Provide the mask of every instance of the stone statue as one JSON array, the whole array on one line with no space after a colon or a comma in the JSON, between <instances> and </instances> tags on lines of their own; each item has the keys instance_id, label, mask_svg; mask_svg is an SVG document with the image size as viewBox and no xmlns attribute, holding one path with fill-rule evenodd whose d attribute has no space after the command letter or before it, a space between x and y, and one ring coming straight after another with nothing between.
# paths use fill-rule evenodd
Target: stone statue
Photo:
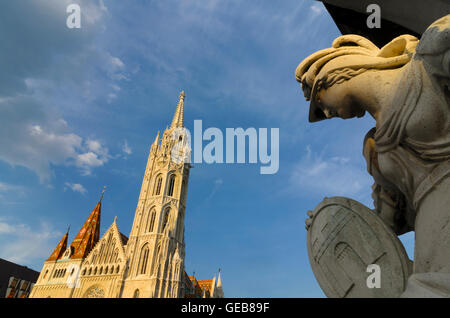
<instances>
[{"instance_id":1,"label":"stone statue","mask_svg":"<svg viewBox=\"0 0 450 318\"><path fill-rule=\"evenodd\" d=\"M309 121L314 122L335 117L346 118L362 117L367 111L376 121L376 126L367 133L364 142L363 151L368 171L374 177L373 194L375 213L397 235L415 230L415 252L413 269L401 297L450 297L450 77L450 14L436 21L424 32L420 40L410 35L399 36L380 49L367 39L356 35L346 35L338 37L330 48L319 51L306 58L296 69L295 78L300 82L306 99L310 100ZM311 218L306 221L308 229L314 221L314 213L309 213Z\"/></svg>"}]
</instances>

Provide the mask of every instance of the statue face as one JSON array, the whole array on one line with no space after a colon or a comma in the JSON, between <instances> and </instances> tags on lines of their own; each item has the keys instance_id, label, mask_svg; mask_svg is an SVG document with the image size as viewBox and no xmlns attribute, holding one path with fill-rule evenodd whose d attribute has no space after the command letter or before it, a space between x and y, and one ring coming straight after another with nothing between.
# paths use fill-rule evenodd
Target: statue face
<instances>
[{"instance_id":1,"label":"statue face","mask_svg":"<svg viewBox=\"0 0 450 318\"><path fill-rule=\"evenodd\" d=\"M352 95L348 85L349 81L343 83L334 85L326 89L322 89L316 93L315 97L311 102L313 106L310 111L314 111L314 116L318 116L317 120L324 119L329 119L334 117L338 117L345 119L364 116L365 111L361 106L359 101Z\"/></svg>"},{"instance_id":2,"label":"statue face","mask_svg":"<svg viewBox=\"0 0 450 318\"><path fill-rule=\"evenodd\" d=\"M347 60L358 56L343 56L331 60L323 66L315 78L312 92L310 87L303 87L306 95L310 94L311 103L310 108L309 121L314 122L335 117L339 117L345 119L356 117L362 117L365 113L363 107L361 107L360 100L353 94L359 86L360 80L362 75L353 75L344 80L335 81L331 80L342 74L342 65L349 65Z\"/></svg>"},{"instance_id":3,"label":"statue face","mask_svg":"<svg viewBox=\"0 0 450 318\"><path fill-rule=\"evenodd\" d=\"M338 37L333 43L332 47L315 52L300 63L296 69L295 76L297 81L301 82L306 99L311 100L309 121L313 122L333 117L350 118L363 116L366 109L375 118L379 113L379 109L383 104L384 100L383 96L388 96L386 85L396 78L398 74L390 73L384 73L388 70L398 70L408 63L416 50L418 39L409 35L401 35L390 42L380 49L368 40L358 35L351 34ZM386 75L391 78L382 79ZM349 81L353 85L348 85Z\"/></svg>"}]
</instances>

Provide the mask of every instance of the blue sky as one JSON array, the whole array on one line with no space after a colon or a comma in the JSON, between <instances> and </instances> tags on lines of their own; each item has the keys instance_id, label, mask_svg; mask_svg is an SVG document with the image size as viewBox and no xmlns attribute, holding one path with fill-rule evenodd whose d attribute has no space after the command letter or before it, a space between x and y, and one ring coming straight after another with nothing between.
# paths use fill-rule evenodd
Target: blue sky
<instances>
[{"instance_id":1,"label":"blue sky","mask_svg":"<svg viewBox=\"0 0 450 318\"><path fill-rule=\"evenodd\" d=\"M194 120L201 119L204 127L233 128L280 128L280 168L276 175L261 175L257 164L198 164L191 170L186 216L186 270L190 275L194 270L200 279L210 279L221 267L225 293L228 297L323 297L311 271L306 250L305 214L327 196L348 196L371 207L371 177L367 174L362 152L364 134L375 124L372 118L345 120L335 119L312 124L307 121L308 105L294 76L295 68L302 59L320 49L328 47L340 33L321 3L309 0L259 1L173 1L20 0L0 2L0 163L0 256L39 270L70 223L72 239L97 202L104 184L108 187L102 210L102 234L117 215L119 228L126 236L130 232L149 148L157 133L171 122L181 89L186 90L185 125L192 130ZM81 4L82 29L66 28L66 6L71 3ZM411 256L413 236L407 233L402 239Z\"/></svg>"}]
</instances>

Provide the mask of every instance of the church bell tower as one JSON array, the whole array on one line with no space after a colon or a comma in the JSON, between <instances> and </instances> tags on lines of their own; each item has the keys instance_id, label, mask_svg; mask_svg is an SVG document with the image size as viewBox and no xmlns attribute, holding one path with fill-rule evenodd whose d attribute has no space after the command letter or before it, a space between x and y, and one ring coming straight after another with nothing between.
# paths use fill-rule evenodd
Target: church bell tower
<instances>
[{"instance_id":1,"label":"church bell tower","mask_svg":"<svg viewBox=\"0 0 450 318\"><path fill-rule=\"evenodd\" d=\"M190 156L189 135L184 127L184 103L185 95L184 91L180 94L178 104L171 125L167 127L162 136L158 133L152 145L151 145L132 228L126 250L128 262L126 277L123 287L122 297L184 297L183 280L185 251L184 232L184 226L186 199L190 166L189 160Z\"/></svg>"}]
</instances>

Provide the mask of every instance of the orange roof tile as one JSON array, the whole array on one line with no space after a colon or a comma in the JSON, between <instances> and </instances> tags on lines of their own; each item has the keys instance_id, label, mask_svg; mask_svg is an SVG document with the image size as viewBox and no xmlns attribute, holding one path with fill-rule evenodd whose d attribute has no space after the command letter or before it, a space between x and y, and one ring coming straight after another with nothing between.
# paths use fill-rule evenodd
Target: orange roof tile
<instances>
[{"instance_id":1,"label":"orange roof tile","mask_svg":"<svg viewBox=\"0 0 450 318\"><path fill-rule=\"evenodd\" d=\"M86 257L90 251L99 240L100 227L101 207L101 200L100 200L89 216L84 224L73 241L70 247L73 247L74 251L70 258L74 259Z\"/></svg>"},{"instance_id":2,"label":"orange roof tile","mask_svg":"<svg viewBox=\"0 0 450 318\"><path fill-rule=\"evenodd\" d=\"M53 252L50 256L46 261L51 261L59 259L63 254L67 247L68 237L68 233L67 231L60 241Z\"/></svg>"}]
</instances>

